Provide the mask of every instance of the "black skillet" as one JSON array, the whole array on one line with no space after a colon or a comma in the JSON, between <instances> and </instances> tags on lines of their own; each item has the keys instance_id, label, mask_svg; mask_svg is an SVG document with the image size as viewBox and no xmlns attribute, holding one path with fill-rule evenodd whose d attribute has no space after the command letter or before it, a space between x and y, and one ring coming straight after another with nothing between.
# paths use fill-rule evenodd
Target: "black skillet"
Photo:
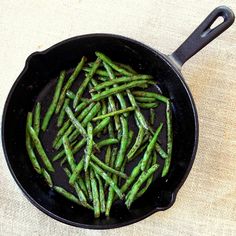
<instances>
[{"instance_id":1,"label":"black skillet","mask_svg":"<svg viewBox=\"0 0 236 236\"><path fill-rule=\"evenodd\" d=\"M158 211L165 210L172 206L175 200L177 192L184 182L192 166L196 153L198 141L198 122L197 113L193 99L180 71L182 65L193 55L228 28L234 21L234 15L232 11L223 5L215 9L191 35L175 52L167 56L137 41L122 36L107 34L92 34L75 37L64 41L42 52L33 53L27 60L25 67L14 84L7 98L2 119L2 142L7 163L15 180L28 199L37 207L45 213L58 220L68 224L80 227L95 229L105 229L123 226L136 222ZM72 204L48 188L40 177L34 171L27 157L25 146L25 125L27 112L32 110L36 100L40 100L44 106L48 104L52 95L52 87L60 70L73 68L84 54L93 61L95 50L102 51L114 60L129 64L140 72L151 74L156 77L163 94L172 99L174 139L173 157L168 175L164 178L158 177L154 182L148 192L136 202L129 211L120 203L115 204L109 218L94 219L92 212ZM212 29L210 27L219 17L223 17L224 22ZM63 182L60 172L55 178ZM47 143L50 141L44 138L44 144L48 150Z\"/></svg>"}]
</instances>

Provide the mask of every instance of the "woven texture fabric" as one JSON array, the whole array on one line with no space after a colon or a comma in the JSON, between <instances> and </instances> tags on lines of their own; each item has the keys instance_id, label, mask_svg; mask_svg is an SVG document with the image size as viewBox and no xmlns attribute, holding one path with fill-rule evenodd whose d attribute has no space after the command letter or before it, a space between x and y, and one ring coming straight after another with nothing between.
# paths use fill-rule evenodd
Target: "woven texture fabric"
<instances>
[{"instance_id":1,"label":"woven texture fabric","mask_svg":"<svg viewBox=\"0 0 236 236\"><path fill-rule=\"evenodd\" d=\"M184 65L182 72L193 94L199 114L200 132L198 152L192 169L184 185L179 192L175 203L172 208L164 212L159 212L140 222L122 228L102 231L81 229L65 225L52 219L34 207L22 194L10 174L1 148L0 157L0 235L51 235L87 235L91 236L106 235L112 236L125 235L148 235L152 236L157 235L175 236L182 235L236 235L236 71L236 29L234 25ZM216 6L224 4L230 6L236 13L236 0L190 0L186 1L178 0L173 1L159 0L96 0L49 0L29 1L21 0L0 0L0 104L1 114L8 93L15 80L23 68L27 56L33 52L43 50L60 41L73 36L90 33L101 32L119 34L136 39L164 53L169 54L177 48L198 25Z\"/></svg>"}]
</instances>

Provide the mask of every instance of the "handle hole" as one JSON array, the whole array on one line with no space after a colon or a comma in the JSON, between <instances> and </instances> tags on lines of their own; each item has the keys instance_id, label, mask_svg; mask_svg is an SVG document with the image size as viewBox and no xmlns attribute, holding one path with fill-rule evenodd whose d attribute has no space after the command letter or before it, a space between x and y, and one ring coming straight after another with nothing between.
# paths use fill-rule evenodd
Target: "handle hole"
<instances>
[{"instance_id":1,"label":"handle hole","mask_svg":"<svg viewBox=\"0 0 236 236\"><path fill-rule=\"evenodd\" d=\"M218 26L224 22L224 17L223 16L219 16L212 24L210 27L210 30L212 30L216 28Z\"/></svg>"}]
</instances>

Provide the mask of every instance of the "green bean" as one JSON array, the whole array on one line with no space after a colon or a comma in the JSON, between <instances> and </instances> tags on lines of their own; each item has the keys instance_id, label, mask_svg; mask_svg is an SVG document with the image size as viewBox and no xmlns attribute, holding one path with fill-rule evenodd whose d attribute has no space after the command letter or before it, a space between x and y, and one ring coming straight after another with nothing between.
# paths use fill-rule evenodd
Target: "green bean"
<instances>
[{"instance_id":1,"label":"green bean","mask_svg":"<svg viewBox=\"0 0 236 236\"><path fill-rule=\"evenodd\" d=\"M112 173L121 177L125 179L127 179L127 175L124 173L116 170L110 167L103 162L97 157L93 154L92 153L91 158L94 163L96 163L96 165L102 168L102 169L107 171L108 172Z\"/></svg>"},{"instance_id":2,"label":"green bean","mask_svg":"<svg viewBox=\"0 0 236 236\"><path fill-rule=\"evenodd\" d=\"M86 101L82 101L75 109L75 112L78 113L82 111L84 109L85 109L88 104Z\"/></svg>"},{"instance_id":3,"label":"green bean","mask_svg":"<svg viewBox=\"0 0 236 236\"><path fill-rule=\"evenodd\" d=\"M172 153L173 139L172 123L172 119L171 106L170 101L168 100L166 108L166 112L167 128L167 153L168 157L165 160L164 166L162 172L162 177L166 176L167 172L168 173L170 165Z\"/></svg>"},{"instance_id":4,"label":"green bean","mask_svg":"<svg viewBox=\"0 0 236 236\"><path fill-rule=\"evenodd\" d=\"M81 123L81 124L83 127L87 126L88 122L90 122L96 114L97 114L101 107L100 103L97 103L90 111L86 116ZM77 130L75 130L69 137L69 139L71 142L75 140L79 135L79 131Z\"/></svg>"},{"instance_id":5,"label":"green bean","mask_svg":"<svg viewBox=\"0 0 236 236\"><path fill-rule=\"evenodd\" d=\"M88 204L87 200L85 195L80 187L76 181L74 184L74 186L75 190L80 201L83 206L91 210L93 210L93 207ZM66 174L69 177L67 178L71 178L71 173L68 168L64 168L64 170Z\"/></svg>"},{"instance_id":6,"label":"green bean","mask_svg":"<svg viewBox=\"0 0 236 236\"><path fill-rule=\"evenodd\" d=\"M26 147L28 155L33 167L38 174L41 174L42 170L38 161L32 147L31 142L31 138L28 130L30 129L28 128L32 126L32 113L30 112L29 111L27 115L26 128Z\"/></svg>"},{"instance_id":7,"label":"green bean","mask_svg":"<svg viewBox=\"0 0 236 236\"><path fill-rule=\"evenodd\" d=\"M97 179L98 183L99 193L100 205L100 209L101 213L105 213L105 195L102 181L99 175L95 172L95 175Z\"/></svg>"},{"instance_id":8,"label":"green bean","mask_svg":"<svg viewBox=\"0 0 236 236\"><path fill-rule=\"evenodd\" d=\"M100 122L94 129L94 135L95 135L99 132L103 130L104 130L104 128L108 126L110 123L110 117L108 117L106 118L101 121Z\"/></svg>"},{"instance_id":9,"label":"green bean","mask_svg":"<svg viewBox=\"0 0 236 236\"><path fill-rule=\"evenodd\" d=\"M146 129L148 129L148 126L144 117L141 112L140 113L139 107L138 107L133 95L129 89L127 90L126 91L128 95L128 97L132 106L135 107L135 114L140 124L141 125Z\"/></svg>"},{"instance_id":10,"label":"green bean","mask_svg":"<svg viewBox=\"0 0 236 236\"><path fill-rule=\"evenodd\" d=\"M122 116L120 118L122 126L122 134L120 147L117 158L115 165L115 169L119 169L121 167L122 163L123 162L127 147L128 133L128 124L126 119Z\"/></svg>"},{"instance_id":11,"label":"green bean","mask_svg":"<svg viewBox=\"0 0 236 236\"><path fill-rule=\"evenodd\" d=\"M136 152L128 161L130 162L131 161L138 157L146 148L148 144L149 143L144 143Z\"/></svg>"},{"instance_id":12,"label":"green bean","mask_svg":"<svg viewBox=\"0 0 236 236\"><path fill-rule=\"evenodd\" d=\"M79 175L78 178L78 183L80 187L86 196L88 196L88 192L83 178Z\"/></svg>"},{"instance_id":13,"label":"green bean","mask_svg":"<svg viewBox=\"0 0 236 236\"><path fill-rule=\"evenodd\" d=\"M97 174L99 174L110 186L116 193L119 197L121 199L125 198L124 197L123 193L121 191L113 180L99 167L92 162L90 164L91 166Z\"/></svg>"},{"instance_id":14,"label":"green bean","mask_svg":"<svg viewBox=\"0 0 236 236\"><path fill-rule=\"evenodd\" d=\"M35 131L32 127L33 126L28 126L28 131L35 146L38 153L46 167L47 170L51 172L54 172L54 169L44 150L42 145Z\"/></svg>"},{"instance_id":15,"label":"green bean","mask_svg":"<svg viewBox=\"0 0 236 236\"><path fill-rule=\"evenodd\" d=\"M55 147L58 142L62 137L66 131L69 127L70 125L70 120L67 120L60 129L57 134L53 142L53 148L55 148Z\"/></svg>"},{"instance_id":16,"label":"green bean","mask_svg":"<svg viewBox=\"0 0 236 236\"><path fill-rule=\"evenodd\" d=\"M124 69L118 66L114 63L113 64L112 60L102 53L100 52L95 52L96 56L98 57L106 63L116 71L117 71L121 74L128 76L130 76L133 74Z\"/></svg>"},{"instance_id":17,"label":"green bean","mask_svg":"<svg viewBox=\"0 0 236 236\"><path fill-rule=\"evenodd\" d=\"M110 161L109 166L112 168L114 168L115 161L117 156L118 150L117 146L116 148L115 146L112 150Z\"/></svg>"},{"instance_id":18,"label":"green bean","mask_svg":"<svg viewBox=\"0 0 236 236\"><path fill-rule=\"evenodd\" d=\"M93 66L84 80L78 90L76 94L75 98L73 102L73 108L77 108L76 107L84 92L88 84L92 78L95 73L101 62L101 61L98 57L97 60L95 62Z\"/></svg>"},{"instance_id":19,"label":"green bean","mask_svg":"<svg viewBox=\"0 0 236 236\"><path fill-rule=\"evenodd\" d=\"M99 115L105 115L107 112L107 105L105 101L103 100L101 101L102 105L101 114ZM106 128L105 130L104 128L103 133L106 134L107 130Z\"/></svg>"},{"instance_id":20,"label":"green bean","mask_svg":"<svg viewBox=\"0 0 236 236\"><path fill-rule=\"evenodd\" d=\"M77 106L75 110L75 115L78 115L79 112L82 111L78 117L76 118L80 121L85 117L95 104L93 103L86 107L87 106L87 102L84 101ZM61 140L60 142L62 145L62 136L64 135L68 128L71 129L73 129L74 126L72 124L70 127L70 119L66 121L60 130L59 130L55 139L53 142L53 147L55 148L57 143ZM58 143L58 147L59 146L57 149L60 147ZM69 133L69 132L70 131L66 132Z\"/></svg>"},{"instance_id":21,"label":"green bean","mask_svg":"<svg viewBox=\"0 0 236 236\"><path fill-rule=\"evenodd\" d=\"M85 182L88 193L88 195L91 202L93 200L92 191L91 184L90 173L90 169L88 169L85 173Z\"/></svg>"},{"instance_id":22,"label":"green bean","mask_svg":"<svg viewBox=\"0 0 236 236\"><path fill-rule=\"evenodd\" d=\"M101 111L102 115L103 115L107 113L107 105L105 101L103 99L101 102L102 106L102 110Z\"/></svg>"},{"instance_id":23,"label":"green bean","mask_svg":"<svg viewBox=\"0 0 236 236\"><path fill-rule=\"evenodd\" d=\"M97 81L96 80L92 78L90 81L91 85L92 83L93 88L91 88L92 91L94 87L95 87L99 85Z\"/></svg>"},{"instance_id":24,"label":"green bean","mask_svg":"<svg viewBox=\"0 0 236 236\"><path fill-rule=\"evenodd\" d=\"M97 135L96 134L101 131L108 125L110 121L110 117L103 119L94 129L93 135ZM73 147L72 153L74 154L80 150L85 144L86 143L86 139L84 138L81 140L74 146L76 147ZM63 150L58 153L58 154L53 157L53 161L55 161L59 159L64 156L65 152L64 150Z\"/></svg>"},{"instance_id":25,"label":"green bean","mask_svg":"<svg viewBox=\"0 0 236 236\"><path fill-rule=\"evenodd\" d=\"M155 102L153 103L137 103L137 104L140 108L147 109L155 108L159 106L159 104Z\"/></svg>"},{"instance_id":26,"label":"green bean","mask_svg":"<svg viewBox=\"0 0 236 236\"><path fill-rule=\"evenodd\" d=\"M104 146L112 145L113 144L117 144L118 142L118 140L114 138L107 138L109 139L105 139L97 143L97 145L99 149L103 147Z\"/></svg>"},{"instance_id":27,"label":"green bean","mask_svg":"<svg viewBox=\"0 0 236 236\"><path fill-rule=\"evenodd\" d=\"M63 123L65 114L65 109L69 104L70 101L67 97L64 102L63 106L59 114L57 122L57 127L61 127Z\"/></svg>"},{"instance_id":28,"label":"green bean","mask_svg":"<svg viewBox=\"0 0 236 236\"><path fill-rule=\"evenodd\" d=\"M111 138L115 138L114 128L112 123L110 122L109 121L108 127L108 131L109 135Z\"/></svg>"},{"instance_id":29,"label":"green bean","mask_svg":"<svg viewBox=\"0 0 236 236\"><path fill-rule=\"evenodd\" d=\"M115 196L115 192L111 186L109 188L107 200L106 207L105 215L108 216L110 215L110 210ZM113 181L116 185L118 181L118 177L115 175L113 175Z\"/></svg>"},{"instance_id":30,"label":"green bean","mask_svg":"<svg viewBox=\"0 0 236 236\"><path fill-rule=\"evenodd\" d=\"M147 83L146 82L146 80L137 80L139 81L135 81L125 84L124 84L120 86L114 87L104 91L99 94L94 95L94 96L91 100L90 98L90 102L98 101L105 98L117 93L121 92L128 89L136 87L139 85Z\"/></svg>"},{"instance_id":31,"label":"green bean","mask_svg":"<svg viewBox=\"0 0 236 236\"><path fill-rule=\"evenodd\" d=\"M116 108L115 102L112 96L109 96L108 99L108 101L111 112L116 112L117 109ZM120 123L118 115L114 115L114 121L116 130L120 130ZM106 114L105 115L106 117Z\"/></svg>"},{"instance_id":32,"label":"green bean","mask_svg":"<svg viewBox=\"0 0 236 236\"><path fill-rule=\"evenodd\" d=\"M52 159L53 162L58 160L64 156L65 154L65 150L63 149L55 155ZM74 151L74 146L76 142L75 140L74 143L73 141L71 145L73 148ZM65 159L67 159L66 156ZM74 152L73 153L74 155Z\"/></svg>"},{"instance_id":33,"label":"green bean","mask_svg":"<svg viewBox=\"0 0 236 236\"><path fill-rule=\"evenodd\" d=\"M100 109L97 114L98 116L102 115L102 110ZM101 137L101 132L100 132L96 135L98 139L99 138ZM98 122L97 120L96 124L97 126ZM105 129L102 131L105 132Z\"/></svg>"},{"instance_id":34,"label":"green bean","mask_svg":"<svg viewBox=\"0 0 236 236\"><path fill-rule=\"evenodd\" d=\"M156 98L150 97L143 97L139 96L141 97L137 96L136 95L135 99L137 102L146 103L151 103L156 101Z\"/></svg>"},{"instance_id":35,"label":"green bean","mask_svg":"<svg viewBox=\"0 0 236 236\"><path fill-rule=\"evenodd\" d=\"M48 185L48 186L52 188L53 187L53 183L51 177L48 172L44 169L42 169L42 175L47 183Z\"/></svg>"},{"instance_id":36,"label":"green bean","mask_svg":"<svg viewBox=\"0 0 236 236\"><path fill-rule=\"evenodd\" d=\"M108 73L106 71L99 69L97 69L95 73L96 74L100 76L107 77L108 77ZM92 69L88 67L82 69L86 72L88 72Z\"/></svg>"},{"instance_id":37,"label":"green bean","mask_svg":"<svg viewBox=\"0 0 236 236\"><path fill-rule=\"evenodd\" d=\"M110 145L108 145L105 153L105 159L104 157L105 164L109 166L111 157L111 150L112 150Z\"/></svg>"},{"instance_id":38,"label":"green bean","mask_svg":"<svg viewBox=\"0 0 236 236\"><path fill-rule=\"evenodd\" d=\"M120 107L123 109L127 108L126 107L126 102L123 95L121 93L117 93L115 94L120 104ZM103 64L109 76L110 80L114 80L115 78L115 74L109 65L103 62ZM113 87L117 87L119 85L115 84L114 83ZM125 115L127 118L128 114L129 113L124 113L124 117Z\"/></svg>"},{"instance_id":39,"label":"green bean","mask_svg":"<svg viewBox=\"0 0 236 236\"><path fill-rule=\"evenodd\" d=\"M62 136L65 135L69 137L69 141L71 142L75 140L74 139L81 133L77 130L75 130L73 134L72 132L74 129L74 125L72 125L74 124L70 125L68 129L64 132L65 133L59 136L61 136L58 141L54 146L54 148L58 150L61 147L62 143ZM89 113L90 112L92 112L93 107L94 109L95 104L91 103L88 107L83 110L77 118L77 119L79 122L83 119L85 119ZM81 123L82 127L87 126L85 125Z\"/></svg>"},{"instance_id":40,"label":"green bean","mask_svg":"<svg viewBox=\"0 0 236 236\"><path fill-rule=\"evenodd\" d=\"M86 130L84 128L78 120L77 120L69 106L68 105L65 109L66 112L68 116L72 123L82 136L86 138L87 136Z\"/></svg>"},{"instance_id":41,"label":"green bean","mask_svg":"<svg viewBox=\"0 0 236 236\"><path fill-rule=\"evenodd\" d=\"M95 62L89 62L88 65L90 67L92 67L94 63ZM101 65L100 63L99 68L103 68L102 63ZM86 68L91 69L91 68L86 67ZM88 71L87 70L87 72L88 72Z\"/></svg>"},{"instance_id":42,"label":"green bean","mask_svg":"<svg viewBox=\"0 0 236 236\"><path fill-rule=\"evenodd\" d=\"M131 173L129 177L123 185L122 185L121 189L122 193L125 193L131 185L135 180L138 175L140 174L141 170L141 159L138 164L133 168Z\"/></svg>"},{"instance_id":43,"label":"green bean","mask_svg":"<svg viewBox=\"0 0 236 236\"><path fill-rule=\"evenodd\" d=\"M82 158L81 160L77 165L73 171L71 176L69 180L69 184L73 186L75 183L77 178L80 174L82 170L84 167L84 159Z\"/></svg>"},{"instance_id":44,"label":"green bean","mask_svg":"<svg viewBox=\"0 0 236 236\"><path fill-rule=\"evenodd\" d=\"M81 124L84 126L86 126L88 123L89 122L93 119L101 108L101 107L100 103L96 103L96 104L87 115L84 119ZM106 118L105 116L104 118Z\"/></svg>"},{"instance_id":45,"label":"green bean","mask_svg":"<svg viewBox=\"0 0 236 236\"><path fill-rule=\"evenodd\" d=\"M148 179L145 186L137 193L136 198L136 199L139 198L146 192L153 180L153 175L151 175ZM153 165L157 164L157 155L155 151L154 150L152 164Z\"/></svg>"},{"instance_id":46,"label":"green bean","mask_svg":"<svg viewBox=\"0 0 236 236\"><path fill-rule=\"evenodd\" d=\"M142 173L138 179L132 187L129 193L128 197L126 197L126 201L125 203L128 209L129 209L136 196L137 193L144 182L158 169L158 165L156 164L155 164L146 171Z\"/></svg>"},{"instance_id":47,"label":"green bean","mask_svg":"<svg viewBox=\"0 0 236 236\"><path fill-rule=\"evenodd\" d=\"M133 91L133 93L132 91L133 95L141 97L144 97L155 98L155 99L160 101L166 103L168 102L168 98L160 94L154 93L155 92L140 91Z\"/></svg>"},{"instance_id":48,"label":"green bean","mask_svg":"<svg viewBox=\"0 0 236 236\"><path fill-rule=\"evenodd\" d=\"M150 110L150 124L153 125L154 125L155 121L155 111L152 107Z\"/></svg>"},{"instance_id":49,"label":"green bean","mask_svg":"<svg viewBox=\"0 0 236 236\"><path fill-rule=\"evenodd\" d=\"M71 150L70 144L67 136L63 136L63 142L64 148L67 158L67 160L72 171L74 171L76 167L76 166L73 154Z\"/></svg>"},{"instance_id":50,"label":"green bean","mask_svg":"<svg viewBox=\"0 0 236 236\"><path fill-rule=\"evenodd\" d=\"M140 127L137 137L134 144L130 150L127 155L127 159L130 160L139 148L141 145L144 137L145 131L146 130L142 127Z\"/></svg>"},{"instance_id":51,"label":"green bean","mask_svg":"<svg viewBox=\"0 0 236 236\"><path fill-rule=\"evenodd\" d=\"M115 63L116 65L127 70L129 72L133 74L139 74L130 66L122 63L116 62Z\"/></svg>"},{"instance_id":52,"label":"green bean","mask_svg":"<svg viewBox=\"0 0 236 236\"><path fill-rule=\"evenodd\" d=\"M96 104L94 103L91 104L83 110L77 118L79 121L82 121L92 110Z\"/></svg>"},{"instance_id":53,"label":"green bean","mask_svg":"<svg viewBox=\"0 0 236 236\"><path fill-rule=\"evenodd\" d=\"M103 82L107 81L108 79L105 77L98 77L97 79ZM106 71L107 77L108 75Z\"/></svg>"},{"instance_id":54,"label":"green bean","mask_svg":"<svg viewBox=\"0 0 236 236\"><path fill-rule=\"evenodd\" d=\"M71 91L69 89L66 93L66 96L72 100L75 98L75 94Z\"/></svg>"},{"instance_id":55,"label":"green bean","mask_svg":"<svg viewBox=\"0 0 236 236\"><path fill-rule=\"evenodd\" d=\"M100 203L99 199L98 188L96 180L94 174L93 169L90 169L90 173L91 185L92 191L93 201L94 213L94 217L96 218L100 217Z\"/></svg>"},{"instance_id":56,"label":"green bean","mask_svg":"<svg viewBox=\"0 0 236 236\"><path fill-rule=\"evenodd\" d=\"M138 119L136 114L134 114L134 116L135 122L138 128L141 129L139 128L143 127L140 123L140 121Z\"/></svg>"},{"instance_id":57,"label":"green bean","mask_svg":"<svg viewBox=\"0 0 236 236\"><path fill-rule=\"evenodd\" d=\"M60 166L62 166L66 163L67 159L66 155L61 161L60 164Z\"/></svg>"},{"instance_id":58,"label":"green bean","mask_svg":"<svg viewBox=\"0 0 236 236\"><path fill-rule=\"evenodd\" d=\"M142 171L144 171L147 164L148 159L149 159L157 141L157 139L162 129L163 125L163 123L161 123L157 129L155 133L147 147L147 150L146 150L144 155L142 159L141 168Z\"/></svg>"},{"instance_id":59,"label":"green bean","mask_svg":"<svg viewBox=\"0 0 236 236\"><path fill-rule=\"evenodd\" d=\"M98 119L103 119L107 117L114 116L120 114L124 114L122 113L129 112L135 110L135 108L133 107L127 107L127 108L119 110L117 110L113 112L108 113L104 115L95 117L94 119L93 117L93 121L100 120Z\"/></svg>"},{"instance_id":60,"label":"green bean","mask_svg":"<svg viewBox=\"0 0 236 236\"><path fill-rule=\"evenodd\" d=\"M127 149L129 147L132 142L133 137L134 133L133 130L129 130L129 136L127 144Z\"/></svg>"},{"instance_id":61,"label":"green bean","mask_svg":"<svg viewBox=\"0 0 236 236\"><path fill-rule=\"evenodd\" d=\"M153 158L153 154L155 151L154 149L150 156L150 158L149 158L145 167L145 170L143 171L145 171L151 167L152 160Z\"/></svg>"},{"instance_id":62,"label":"green bean","mask_svg":"<svg viewBox=\"0 0 236 236\"><path fill-rule=\"evenodd\" d=\"M122 134L120 148L118 153L117 158L115 162L115 169L117 169L117 170L121 168L123 162L127 147L128 133L128 124L126 119L122 116L119 118L121 119L122 129ZM107 201L106 208L105 216L109 216L110 211L114 198L114 190L110 187L109 189ZM118 179L116 175L115 175L113 175L113 181L116 185L118 181Z\"/></svg>"},{"instance_id":63,"label":"green bean","mask_svg":"<svg viewBox=\"0 0 236 236\"><path fill-rule=\"evenodd\" d=\"M74 129L74 125L72 123L62 136L59 140L55 145L54 148L57 150L62 146L63 142L63 136L65 136L69 137L69 136L73 130ZM70 137L69 140L70 141L71 141ZM76 131L78 132L77 129Z\"/></svg>"},{"instance_id":64,"label":"green bean","mask_svg":"<svg viewBox=\"0 0 236 236\"><path fill-rule=\"evenodd\" d=\"M133 82L131 81L146 80L153 79L153 77L149 75L134 75L136 76L126 77L122 77L108 81L101 83L95 87L91 90L89 91L91 92L98 91L103 89L114 85L115 84L124 83Z\"/></svg>"},{"instance_id":65,"label":"green bean","mask_svg":"<svg viewBox=\"0 0 236 236\"><path fill-rule=\"evenodd\" d=\"M78 198L74 196L74 195L67 191L63 188L58 186L54 186L54 190L59 193L59 194L63 196L69 200L79 205L81 205L81 204Z\"/></svg>"},{"instance_id":66,"label":"green bean","mask_svg":"<svg viewBox=\"0 0 236 236\"><path fill-rule=\"evenodd\" d=\"M87 171L91 157L93 149L93 127L91 123L89 122L87 126L87 144L85 154L85 161L84 170Z\"/></svg>"},{"instance_id":67,"label":"green bean","mask_svg":"<svg viewBox=\"0 0 236 236\"><path fill-rule=\"evenodd\" d=\"M108 72L102 69L103 65L101 63L99 67L101 69L96 70L95 74L100 75L98 76L103 76L102 79L107 80L107 77L110 75L107 73ZM89 67L85 67L83 70L86 72L89 72L90 71L92 66L94 63L94 62L90 63L89 62L90 69ZM117 72L113 73L116 75L114 76L121 76L121 74ZM98 77L99 81L101 78L102 77Z\"/></svg>"},{"instance_id":68,"label":"green bean","mask_svg":"<svg viewBox=\"0 0 236 236\"><path fill-rule=\"evenodd\" d=\"M59 112L62 106L63 105L67 90L69 90L72 84L75 80L79 74L83 67L87 59L85 58L87 57L82 57L80 62L77 65L74 71L68 80L63 88L61 93L60 96L56 109L56 115Z\"/></svg>"},{"instance_id":69,"label":"green bean","mask_svg":"<svg viewBox=\"0 0 236 236\"><path fill-rule=\"evenodd\" d=\"M160 155L163 159L169 158L168 157L168 156L166 152L164 151L160 145L159 143L158 145L158 141L155 145L155 149Z\"/></svg>"},{"instance_id":70,"label":"green bean","mask_svg":"<svg viewBox=\"0 0 236 236\"><path fill-rule=\"evenodd\" d=\"M60 94L64 79L65 79L66 72L64 71L63 70L60 74L57 84L54 94L52 102L49 107L44 117L41 128L44 132L46 130L49 122L53 114L56 109L56 107L58 103ZM64 98L63 101L64 103Z\"/></svg>"},{"instance_id":71,"label":"green bean","mask_svg":"<svg viewBox=\"0 0 236 236\"><path fill-rule=\"evenodd\" d=\"M120 172L125 172L126 162L127 164L127 159L124 159L124 160L120 169ZM118 186L120 186L122 182L122 178L120 177L119 176L118 182ZM128 147L128 144L127 145ZM126 179L127 179L127 178L126 177Z\"/></svg>"},{"instance_id":72,"label":"green bean","mask_svg":"<svg viewBox=\"0 0 236 236\"><path fill-rule=\"evenodd\" d=\"M41 108L41 104L38 102L37 102L34 114L34 123L33 127L37 135L39 135L40 127L40 118Z\"/></svg>"}]
</instances>

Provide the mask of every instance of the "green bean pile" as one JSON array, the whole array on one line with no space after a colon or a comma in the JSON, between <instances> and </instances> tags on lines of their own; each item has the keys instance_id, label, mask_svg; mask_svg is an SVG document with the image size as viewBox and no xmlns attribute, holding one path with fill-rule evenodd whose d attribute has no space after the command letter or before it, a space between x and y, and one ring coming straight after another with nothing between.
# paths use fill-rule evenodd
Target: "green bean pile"
<instances>
[{"instance_id":1,"label":"green bean pile","mask_svg":"<svg viewBox=\"0 0 236 236\"><path fill-rule=\"evenodd\" d=\"M158 156L164 160L164 165L161 171L161 176L165 177L169 170L172 152L172 124L170 99L159 93L144 90L155 83L152 76L138 73L128 65L114 62L101 52L95 52L97 59L93 62L87 63L87 59L83 56L73 72L66 81L67 73L63 70L59 75L51 103L46 112L41 119L41 103L37 103L33 112L28 112L26 124L26 149L30 160L36 172L44 178L49 187L69 200L93 211L96 218L103 214L109 216L112 205L117 198L123 200L128 209L136 199L142 196L151 184L159 166L158 161ZM49 158L40 139L40 130L45 133L53 116L57 119L56 124L58 131L52 144L53 148L57 151L55 156ZM51 176L55 169L53 163L59 160L70 185L74 188L72 192L54 184ZM157 128L153 129L156 118L156 109L160 103L164 104L166 111L166 125L161 122ZM85 77L75 93L70 90L74 82L81 74ZM128 176L125 172L126 164L135 159L137 160L141 157ZM157 139L166 126L166 147L162 147ZM138 131L134 139L134 133L129 127L128 117L134 118ZM143 109L149 110L150 114L148 121L143 114ZM75 158L76 154L84 148L84 152L79 158ZM90 93L90 99L85 93ZM103 158L101 152L105 153Z\"/></svg>"}]
</instances>

